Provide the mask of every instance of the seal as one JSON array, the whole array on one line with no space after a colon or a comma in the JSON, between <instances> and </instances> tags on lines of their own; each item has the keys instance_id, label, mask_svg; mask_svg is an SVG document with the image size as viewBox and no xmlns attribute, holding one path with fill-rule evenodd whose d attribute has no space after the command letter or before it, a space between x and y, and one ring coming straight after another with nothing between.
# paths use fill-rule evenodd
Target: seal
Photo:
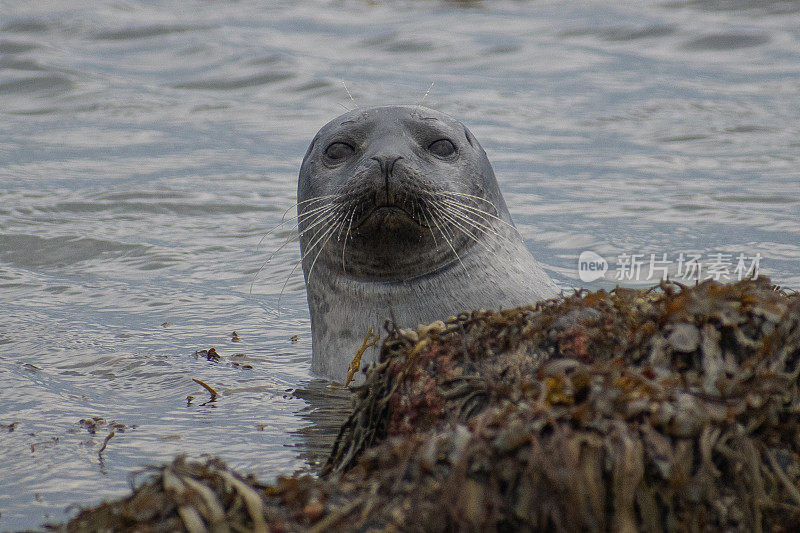
<instances>
[{"instance_id":1,"label":"seal","mask_svg":"<svg viewBox=\"0 0 800 533\"><path fill-rule=\"evenodd\" d=\"M306 153L299 173L297 217L312 332L312 371L343 382L350 364L370 328L379 333L389 317L402 327L416 327L469 310L520 306L558 295L559 290L527 250L512 221L485 151L464 124L438 111L418 106L384 106L355 109L329 122L317 133ZM366 361L375 360L380 350L375 346L365 354Z\"/></svg>"}]
</instances>

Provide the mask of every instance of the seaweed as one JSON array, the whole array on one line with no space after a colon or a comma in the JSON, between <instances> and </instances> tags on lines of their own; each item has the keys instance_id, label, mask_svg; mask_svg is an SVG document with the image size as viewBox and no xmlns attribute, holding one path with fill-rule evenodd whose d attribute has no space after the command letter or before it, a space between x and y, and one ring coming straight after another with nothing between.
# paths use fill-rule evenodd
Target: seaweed
<instances>
[{"instance_id":1,"label":"seaweed","mask_svg":"<svg viewBox=\"0 0 800 533\"><path fill-rule=\"evenodd\" d=\"M786 531L800 530L800 297L760 279L724 285L709 280L691 288L667 281L647 290L584 291L531 306L499 311L473 311L412 330L388 323L379 361L366 370L365 382L355 389L353 412L341 428L321 477L287 476L268 486L229 472L216 461L201 465L180 459L159 469L160 477L140 485L126 502L150 493L149 510L112 524L111 529L182 530L256 530L262 524L274 531L356 531L377 530L428 531ZM98 531L124 503L117 501L83 512L62 528L71 531ZM191 479L204 486L221 502L224 518L211 512ZM182 493L163 483L166 471L181 471ZM244 499L241 483L250 488L260 501ZM238 483L217 481L232 475Z\"/></svg>"}]
</instances>

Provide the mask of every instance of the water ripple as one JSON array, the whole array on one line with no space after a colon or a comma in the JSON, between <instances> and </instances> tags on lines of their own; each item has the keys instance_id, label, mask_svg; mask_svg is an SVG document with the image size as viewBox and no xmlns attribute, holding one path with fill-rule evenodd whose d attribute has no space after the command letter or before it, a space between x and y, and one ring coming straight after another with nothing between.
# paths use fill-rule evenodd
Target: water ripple
<instances>
[{"instance_id":1,"label":"water ripple","mask_svg":"<svg viewBox=\"0 0 800 533\"><path fill-rule=\"evenodd\" d=\"M686 42L683 46L686 50L699 51L732 51L737 49L754 47L768 43L770 40L769 36L761 34L744 34L723 33L707 35Z\"/></svg>"},{"instance_id":2,"label":"water ripple","mask_svg":"<svg viewBox=\"0 0 800 533\"><path fill-rule=\"evenodd\" d=\"M141 39L166 35L176 33L207 30L210 26L172 25L148 25L146 26L132 27L115 30L111 30L101 31L94 34L93 38L99 40L123 41Z\"/></svg>"},{"instance_id":3,"label":"water ripple","mask_svg":"<svg viewBox=\"0 0 800 533\"><path fill-rule=\"evenodd\" d=\"M241 77L229 78L212 78L183 82L171 85L173 88L186 89L220 90L221 91L245 88L275 83L287 80L294 77L294 73L284 72L270 72Z\"/></svg>"},{"instance_id":4,"label":"water ripple","mask_svg":"<svg viewBox=\"0 0 800 533\"><path fill-rule=\"evenodd\" d=\"M16 235L0 234L0 257L5 262L21 267L41 268L64 267L83 262L95 262L101 259L107 260L112 257L146 255L148 246L134 245L77 236L66 236L50 238L45 238L34 235Z\"/></svg>"},{"instance_id":5,"label":"water ripple","mask_svg":"<svg viewBox=\"0 0 800 533\"><path fill-rule=\"evenodd\" d=\"M0 94L28 94L32 92L59 93L68 91L74 87L73 83L68 77L52 74L39 76L19 78L11 81L0 82Z\"/></svg>"},{"instance_id":6,"label":"water ripple","mask_svg":"<svg viewBox=\"0 0 800 533\"><path fill-rule=\"evenodd\" d=\"M33 43L13 41L8 41L2 40L0 43L0 54L18 54L39 48L39 46Z\"/></svg>"}]
</instances>

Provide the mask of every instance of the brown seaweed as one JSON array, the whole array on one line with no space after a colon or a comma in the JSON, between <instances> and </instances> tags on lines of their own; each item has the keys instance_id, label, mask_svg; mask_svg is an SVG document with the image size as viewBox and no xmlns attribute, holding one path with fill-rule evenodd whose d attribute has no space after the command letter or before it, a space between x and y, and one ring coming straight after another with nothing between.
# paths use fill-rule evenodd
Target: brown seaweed
<instances>
[{"instance_id":1,"label":"brown seaweed","mask_svg":"<svg viewBox=\"0 0 800 533\"><path fill-rule=\"evenodd\" d=\"M281 478L272 486L235 476L260 498L246 503L233 482L219 483L208 471L219 473L221 463L195 464L179 460L158 470L161 477L141 484L127 501L150 494L148 510L111 529L182 530L256 530L261 522L272 531L369 531L795 531L800 527L800 296L778 290L764 279L724 285L709 281L691 288L667 282L648 290L585 291L532 306L495 312L474 311L414 330L389 327L379 362L367 371L364 384L357 388L353 412L340 431L322 476ZM112 502L83 512L64 527L71 531L96 531L123 502ZM164 485L164 471L180 470L182 493ZM210 514L208 502L193 492L211 491L220 502L222 513Z\"/></svg>"}]
</instances>

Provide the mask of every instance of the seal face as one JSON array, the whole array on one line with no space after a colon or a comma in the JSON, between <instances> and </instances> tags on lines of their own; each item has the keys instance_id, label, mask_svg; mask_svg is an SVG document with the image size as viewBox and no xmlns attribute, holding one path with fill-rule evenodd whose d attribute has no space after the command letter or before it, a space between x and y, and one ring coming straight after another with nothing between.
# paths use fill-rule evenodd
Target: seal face
<instances>
[{"instance_id":1,"label":"seal face","mask_svg":"<svg viewBox=\"0 0 800 533\"><path fill-rule=\"evenodd\" d=\"M312 325L312 370L333 379L344 380L348 366L371 326L378 333L390 315L404 328L443 319L459 312L479 308L514 307L557 295L558 289L529 254L514 226L483 148L464 125L443 113L417 106L385 106L353 110L324 125L312 141L301 166L298 187L298 222L303 266ZM375 347L365 357L374 360L379 352Z\"/></svg>"}]
</instances>

